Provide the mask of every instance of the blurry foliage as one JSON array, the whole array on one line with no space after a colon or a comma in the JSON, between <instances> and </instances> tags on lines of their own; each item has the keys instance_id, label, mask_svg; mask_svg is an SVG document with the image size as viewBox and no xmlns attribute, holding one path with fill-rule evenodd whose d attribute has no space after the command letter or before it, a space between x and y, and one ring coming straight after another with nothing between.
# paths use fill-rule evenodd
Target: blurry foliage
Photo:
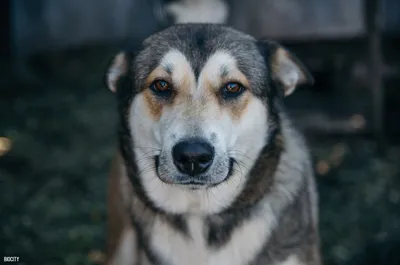
<instances>
[{"instance_id":1,"label":"blurry foliage","mask_svg":"<svg viewBox=\"0 0 400 265\"><path fill-rule=\"evenodd\" d=\"M93 255L88 254L93 250L103 250L105 237L105 224L106 178L115 144L115 104L112 94L103 85L103 72L109 59L103 52L97 52L102 58L95 57L95 64L86 60L95 56L89 52L69 54L64 61L49 55L44 63L34 60L36 82L18 79L14 80L12 87L4 89L0 101L0 135L11 139L13 145L11 151L0 158L1 215L0 222L0 249L2 254L10 256L20 256L21 264L93 264ZM48 65L49 70L39 72L45 67L37 67L40 63Z\"/></svg>"},{"instance_id":2,"label":"blurry foliage","mask_svg":"<svg viewBox=\"0 0 400 265\"><path fill-rule=\"evenodd\" d=\"M325 171L323 175L317 174L320 200L320 227L326 264L343 264L351 259L369 245L374 243L378 249L379 244L395 238L400 239L400 166L397 161L400 156L400 147L389 147L384 156L378 156L375 143L360 139L354 139L346 143L346 150L340 165L331 166L329 171ZM313 142L312 147L316 160L320 159L328 161L337 144L327 142L323 143ZM377 264L398 264L386 262ZM361 255L370 255L368 251ZM395 258L387 256L389 260ZM400 248L399 243L396 248Z\"/></svg>"},{"instance_id":3,"label":"blurry foliage","mask_svg":"<svg viewBox=\"0 0 400 265\"><path fill-rule=\"evenodd\" d=\"M20 257L20 264L57 265L97 264L102 261L105 242L106 190L108 172L116 141L116 105L113 95L103 85L103 73L112 53L112 48L92 48L83 50L43 56L30 61L35 80L22 78L13 80L11 85L2 90L0 101L0 137L6 137L12 141L11 151L0 156L0 186L1 190L0 211L0 250L3 255ZM365 258L369 251L363 249L371 244L386 243L391 237L400 238L400 167L399 163L400 151L398 147L390 147L383 156L376 155L376 147L373 142L360 139L342 139L334 141L323 139L310 142L315 160L320 197L320 223L324 257L328 265L345 264L358 255Z\"/></svg>"}]
</instances>

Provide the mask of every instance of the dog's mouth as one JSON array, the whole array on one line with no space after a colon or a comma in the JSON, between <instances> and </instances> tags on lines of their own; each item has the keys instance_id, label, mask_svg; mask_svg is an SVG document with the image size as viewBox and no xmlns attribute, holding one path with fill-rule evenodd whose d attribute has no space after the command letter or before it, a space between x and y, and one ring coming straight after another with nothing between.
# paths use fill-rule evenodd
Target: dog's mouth
<instances>
[{"instance_id":1,"label":"dog's mouth","mask_svg":"<svg viewBox=\"0 0 400 265\"><path fill-rule=\"evenodd\" d=\"M161 177L159 173L160 159L159 155L154 157L155 166L155 170L157 175L159 179L165 183L170 184L184 186L190 189L194 190L202 188L215 187L229 179L232 176L235 162L236 162L234 158L229 158L229 165L228 172L223 179L216 182L213 180L212 176L208 175L188 176L190 175L178 175L174 177L170 178L165 178Z\"/></svg>"}]
</instances>

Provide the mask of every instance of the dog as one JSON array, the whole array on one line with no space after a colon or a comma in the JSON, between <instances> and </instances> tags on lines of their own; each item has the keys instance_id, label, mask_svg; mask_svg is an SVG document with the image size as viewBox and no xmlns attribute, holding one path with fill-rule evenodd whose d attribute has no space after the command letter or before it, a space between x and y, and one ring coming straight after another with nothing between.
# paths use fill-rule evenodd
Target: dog
<instances>
[{"instance_id":1,"label":"dog","mask_svg":"<svg viewBox=\"0 0 400 265\"><path fill-rule=\"evenodd\" d=\"M119 117L119 145L110 176L108 207L108 244L106 264L181 265L321 265L318 227L317 194L309 152L301 134L293 127L283 105L284 97L290 95L299 84L313 83L313 78L296 56L277 43L267 40L260 40L224 25L194 23L174 25L147 38L140 46L116 55L106 73L107 87L116 94Z\"/></svg>"}]
</instances>

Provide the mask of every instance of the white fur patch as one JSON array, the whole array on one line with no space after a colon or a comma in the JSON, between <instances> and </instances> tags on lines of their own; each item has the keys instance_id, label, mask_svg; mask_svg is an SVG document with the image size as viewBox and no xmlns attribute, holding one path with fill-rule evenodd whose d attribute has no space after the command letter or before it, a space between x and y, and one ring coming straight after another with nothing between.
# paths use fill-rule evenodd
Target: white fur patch
<instances>
[{"instance_id":1,"label":"white fur patch","mask_svg":"<svg viewBox=\"0 0 400 265\"><path fill-rule=\"evenodd\" d=\"M221 86L221 72L224 67L226 72L231 74L231 76L238 72L237 63L235 58L229 53L225 51L219 50L221 51L217 51L209 57L202 70L199 76L199 82L198 87L202 89L197 89L197 95L194 96L194 98L198 98L201 94L203 89L207 89L203 86L207 85L211 85L215 88Z\"/></svg>"},{"instance_id":2,"label":"white fur patch","mask_svg":"<svg viewBox=\"0 0 400 265\"><path fill-rule=\"evenodd\" d=\"M306 78L301 68L291 59L286 50L282 48L278 48L275 55L275 60L274 71L277 78L281 81L285 88L285 96L292 94L297 85L300 84L306 80Z\"/></svg>"},{"instance_id":3,"label":"white fur patch","mask_svg":"<svg viewBox=\"0 0 400 265\"><path fill-rule=\"evenodd\" d=\"M300 261L298 257L296 255L292 255L288 257L285 261L274 264L275 265L305 265L304 263Z\"/></svg>"},{"instance_id":4,"label":"white fur patch","mask_svg":"<svg viewBox=\"0 0 400 265\"><path fill-rule=\"evenodd\" d=\"M175 20L175 23L225 23L227 19L228 13L228 9L227 5L224 1L218 0L184 0L174 3L172 3L166 6L166 9L168 13L172 14Z\"/></svg>"},{"instance_id":5,"label":"white fur patch","mask_svg":"<svg viewBox=\"0 0 400 265\"><path fill-rule=\"evenodd\" d=\"M276 223L275 217L270 208L268 203L264 201L264 206L260 213L253 216L232 232L232 237L228 244L218 249L214 249L210 248L206 245L204 233L203 220L200 216L192 216L188 218L190 238L174 230L167 224L161 220L155 221L150 243L155 250L168 260L168 263L178 265L190 264L195 265L241 265L246 264L251 261L260 250L268 238L272 229Z\"/></svg>"},{"instance_id":6,"label":"white fur patch","mask_svg":"<svg viewBox=\"0 0 400 265\"><path fill-rule=\"evenodd\" d=\"M116 92L116 83L121 76L122 75L128 70L127 67L127 63L125 54L122 52L118 54L117 54L108 70L107 77L107 83L108 87L112 92Z\"/></svg>"},{"instance_id":7,"label":"white fur patch","mask_svg":"<svg viewBox=\"0 0 400 265\"><path fill-rule=\"evenodd\" d=\"M174 84L177 88L187 85L193 88L195 85L195 76L192 68L189 61L187 59L184 54L177 50L173 49L164 55L165 56L161 59L160 66L164 68L168 68L172 67L172 75L171 77Z\"/></svg>"},{"instance_id":8,"label":"white fur patch","mask_svg":"<svg viewBox=\"0 0 400 265\"><path fill-rule=\"evenodd\" d=\"M138 256L138 253L136 253L136 235L135 231L131 228L128 229L125 229L121 235L122 235L114 257L107 265L121 265L132 264L132 260L133 261L137 260Z\"/></svg>"},{"instance_id":9,"label":"white fur patch","mask_svg":"<svg viewBox=\"0 0 400 265\"><path fill-rule=\"evenodd\" d=\"M215 85L219 84L218 82L221 77L221 71L222 67L226 67L226 72L238 71L236 59L227 51L219 50L210 56L207 61L202 70L201 74L199 78L201 80L206 78L210 82Z\"/></svg>"}]
</instances>

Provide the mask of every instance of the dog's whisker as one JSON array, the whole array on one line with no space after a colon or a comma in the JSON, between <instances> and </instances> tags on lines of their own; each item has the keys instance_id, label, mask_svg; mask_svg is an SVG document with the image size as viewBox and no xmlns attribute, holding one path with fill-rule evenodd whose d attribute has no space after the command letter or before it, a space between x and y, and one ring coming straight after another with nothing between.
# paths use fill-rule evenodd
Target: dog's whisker
<instances>
[{"instance_id":1,"label":"dog's whisker","mask_svg":"<svg viewBox=\"0 0 400 265\"><path fill-rule=\"evenodd\" d=\"M148 151L143 154L145 156L149 154L152 154L154 157L153 153L157 154L161 153L160 152L153 150L152 151Z\"/></svg>"},{"instance_id":2,"label":"dog's whisker","mask_svg":"<svg viewBox=\"0 0 400 265\"><path fill-rule=\"evenodd\" d=\"M148 152L147 152L143 155L138 158L137 157L134 161L137 163L138 163L144 160L150 159L154 161L155 160L153 160L156 155L158 155L158 153L154 154L152 152L154 151L150 151Z\"/></svg>"},{"instance_id":3,"label":"dog's whisker","mask_svg":"<svg viewBox=\"0 0 400 265\"><path fill-rule=\"evenodd\" d=\"M214 194L214 190L210 190L209 193L210 196L214 198L213 203L219 204L218 205L218 206L222 206L226 203L223 201ZM221 192L220 188L218 187L220 186L217 186L215 187L218 192ZM210 200L209 201L210 203Z\"/></svg>"},{"instance_id":4,"label":"dog's whisker","mask_svg":"<svg viewBox=\"0 0 400 265\"><path fill-rule=\"evenodd\" d=\"M152 149L157 151L161 151L163 149L153 147L139 146L134 146L131 148L138 149Z\"/></svg>"},{"instance_id":5,"label":"dog's whisker","mask_svg":"<svg viewBox=\"0 0 400 265\"><path fill-rule=\"evenodd\" d=\"M153 155L149 155L147 156L143 156L139 158L134 160L137 164L138 164L143 161L151 161L155 163L154 157Z\"/></svg>"},{"instance_id":6,"label":"dog's whisker","mask_svg":"<svg viewBox=\"0 0 400 265\"><path fill-rule=\"evenodd\" d=\"M240 151L236 150L232 150L228 151L228 154L231 155L235 155L235 156L237 155L243 158L245 158L255 163L256 161L256 160L250 157L244 153Z\"/></svg>"},{"instance_id":7,"label":"dog's whisker","mask_svg":"<svg viewBox=\"0 0 400 265\"><path fill-rule=\"evenodd\" d=\"M140 177L149 172L152 170L156 170L155 165L151 164L153 163L149 163L144 165L143 166L139 171L138 173L138 177Z\"/></svg>"},{"instance_id":8,"label":"dog's whisker","mask_svg":"<svg viewBox=\"0 0 400 265\"><path fill-rule=\"evenodd\" d=\"M236 161L234 162L237 164L238 168L233 168L233 170L239 174L239 176L238 181L239 181L238 185L234 185L236 186L236 192L239 192L239 190L241 186L242 183L240 182L245 182L246 180L245 176L242 169L240 165L241 164Z\"/></svg>"},{"instance_id":9,"label":"dog's whisker","mask_svg":"<svg viewBox=\"0 0 400 265\"><path fill-rule=\"evenodd\" d=\"M235 164L243 166L243 168L247 170L251 169L251 165L249 165L243 161L239 160L235 160Z\"/></svg>"},{"instance_id":10,"label":"dog's whisker","mask_svg":"<svg viewBox=\"0 0 400 265\"><path fill-rule=\"evenodd\" d=\"M156 192L156 190L160 188L164 183L163 182L158 180L155 178L154 178L151 180L152 182L157 181L157 183L150 192Z\"/></svg>"}]
</instances>

